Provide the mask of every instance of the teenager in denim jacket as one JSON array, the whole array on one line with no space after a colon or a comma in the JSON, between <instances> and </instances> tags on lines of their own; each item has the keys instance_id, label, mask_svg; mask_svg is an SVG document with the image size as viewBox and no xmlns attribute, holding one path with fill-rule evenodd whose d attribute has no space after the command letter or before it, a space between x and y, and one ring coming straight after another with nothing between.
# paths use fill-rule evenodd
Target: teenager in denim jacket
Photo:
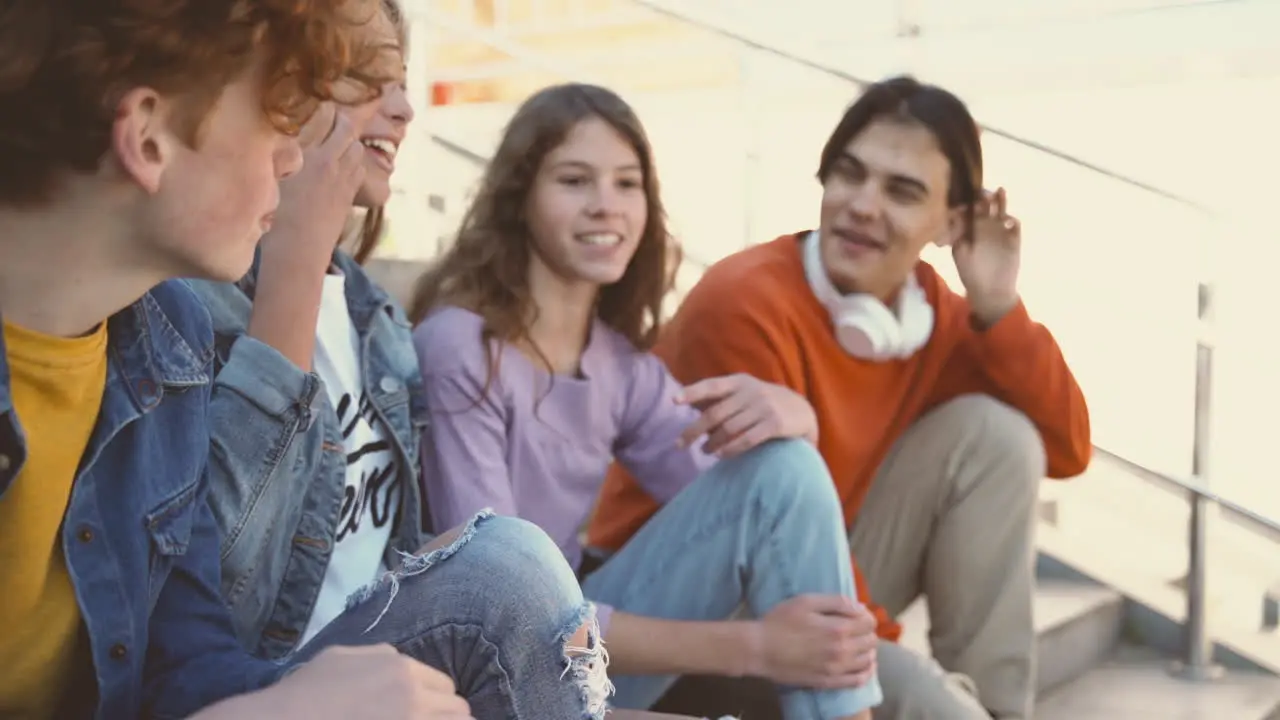
<instances>
[{"instance_id":1,"label":"teenager in denim jacket","mask_svg":"<svg viewBox=\"0 0 1280 720\"><path fill-rule=\"evenodd\" d=\"M316 118L307 130L305 168L282 185L282 205L251 269L238 283L192 282L209 309L218 341L210 416L210 503L222 533L222 589L241 640L261 657L294 659L351 632L388 639L451 675L478 718L597 718L604 710L608 685L592 607L584 601L570 569L547 536L533 524L479 512L433 541L419 481L418 445L426 413L410 328L402 311L359 265L378 239L381 207L388 199L396 151L413 116L401 74L375 101ZM337 248L353 206L369 209L356 259ZM396 4L385 2L389 23L384 41L403 69L404 24Z\"/></svg>"},{"instance_id":2,"label":"teenager in denim jacket","mask_svg":"<svg viewBox=\"0 0 1280 720\"><path fill-rule=\"evenodd\" d=\"M385 80L367 33L374 0L204 0L195 4L177 0L16 0L6 3L0 30L0 335L0 701L0 716L29 718L350 717L376 695L381 717L461 717L468 712L448 676L384 647L330 649L303 665L258 660L239 646L221 598L217 526L207 504L208 411L214 349L208 314L184 284L166 281L182 274L229 281L245 272L275 203L278 180L297 171L302 159L295 129L330 92L329 78L349 76L348 101L371 96ZM462 583L440 572L442 584L461 593ZM345 638L373 645L384 634ZM384 628L401 621L389 613Z\"/></svg>"}]
</instances>

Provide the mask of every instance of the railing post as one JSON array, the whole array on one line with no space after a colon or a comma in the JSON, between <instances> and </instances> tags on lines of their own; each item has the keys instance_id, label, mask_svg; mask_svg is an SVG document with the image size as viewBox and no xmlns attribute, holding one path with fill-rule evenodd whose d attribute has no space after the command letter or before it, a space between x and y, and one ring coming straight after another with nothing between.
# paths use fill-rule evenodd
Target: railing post
<instances>
[{"instance_id":1,"label":"railing post","mask_svg":"<svg viewBox=\"0 0 1280 720\"><path fill-rule=\"evenodd\" d=\"M1188 530L1188 567L1185 586L1186 596L1186 611L1184 629L1184 657L1175 664L1175 673L1187 681L1206 681L1220 676L1221 669L1213 664L1213 644L1207 628L1207 543L1209 514L1213 505L1209 498L1193 490L1190 494L1190 516ZM1207 282L1199 285L1197 356L1196 365L1192 473L1197 487L1205 487L1209 479L1209 447L1213 342L1213 287Z\"/></svg>"}]
</instances>

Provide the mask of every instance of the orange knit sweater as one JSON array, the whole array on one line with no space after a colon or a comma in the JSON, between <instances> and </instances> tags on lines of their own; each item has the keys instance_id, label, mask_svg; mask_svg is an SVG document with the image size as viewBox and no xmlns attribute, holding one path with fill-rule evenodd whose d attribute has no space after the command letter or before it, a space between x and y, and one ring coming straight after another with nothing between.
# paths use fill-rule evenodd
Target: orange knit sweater
<instances>
[{"instance_id":1,"label":"orange knit sweater","mask_svg":"<svg viewBox=\"0 0 1280 720\"><path fill-rule=\"evenodd\" d=\"M1049 330L1031 320L1022 303L987 330L974 330L966 299L950 290L932 267L921 261L915 273L935 311L935 328L927 345L909 359L878 363L849 356L836 341L830 316L811 291L803 269L799 244L806 233L785 236L730 256L708 270L664 330L656 350L678 380L686 384L710 377L742 372L791 388L809 398L819 421L819 449L835 479L847 523L854 521L876 472L897 439L918 418L941 403L967 393L986 393L1020 409L1035 423L1046 448L1049 477L1068 478L1084 472L1092 453L1086 401ZM611 468L589 529L590 543L604 548L620 548L660 507L620 466ZM901 628L873 603L854 561L860 592L879 617L881 636L896 641Z\"/></svg>"}]
</instances>

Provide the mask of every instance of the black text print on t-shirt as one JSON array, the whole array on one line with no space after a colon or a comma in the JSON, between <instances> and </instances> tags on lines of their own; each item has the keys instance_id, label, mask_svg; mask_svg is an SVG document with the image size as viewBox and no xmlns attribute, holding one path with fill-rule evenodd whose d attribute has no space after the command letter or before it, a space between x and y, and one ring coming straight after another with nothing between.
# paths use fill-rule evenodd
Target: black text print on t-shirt
<instances>
[{"instance_id":1,"label":"black text print on t-shirt","mask_svg":"<svg viewBox=\"0 0 1280 720\"><path fill-rule=\"evenodd\" d=\"M358 532L367 516L377 529L386 526L388 522L398 521L399 508L394 491L398 484L396 457L388 441L373 431L374 411L366 395L362 392L357 413L351 413L352 404L350 394L344 394L336 409L339 418L347 454L347 478L338 526L337 541L342 541L347 535ZM353 437L365 440L358 447L354 447ZM357 470L359 474L358 484L352 477Z\"/></svg>"}]
</instances>

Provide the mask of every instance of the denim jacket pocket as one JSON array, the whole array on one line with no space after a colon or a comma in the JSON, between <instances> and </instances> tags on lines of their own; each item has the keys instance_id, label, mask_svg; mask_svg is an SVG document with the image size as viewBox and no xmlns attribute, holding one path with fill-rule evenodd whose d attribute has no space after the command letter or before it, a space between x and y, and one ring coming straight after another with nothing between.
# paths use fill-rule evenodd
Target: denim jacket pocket
<instances>
[{"instance_id":1,"label":"denim jacket pocket","mask_svg":"<svg viewBox=\"0 0 1280 720\"><path fill-rule=\"evenodd\" d=\"M151 542L150 565L148 578L149 596L149 607L153 609L173 565L188 551L197 509L198 482L193 482L159 504L145 515L145 525Z\"/></svg>"}]
</instances>

